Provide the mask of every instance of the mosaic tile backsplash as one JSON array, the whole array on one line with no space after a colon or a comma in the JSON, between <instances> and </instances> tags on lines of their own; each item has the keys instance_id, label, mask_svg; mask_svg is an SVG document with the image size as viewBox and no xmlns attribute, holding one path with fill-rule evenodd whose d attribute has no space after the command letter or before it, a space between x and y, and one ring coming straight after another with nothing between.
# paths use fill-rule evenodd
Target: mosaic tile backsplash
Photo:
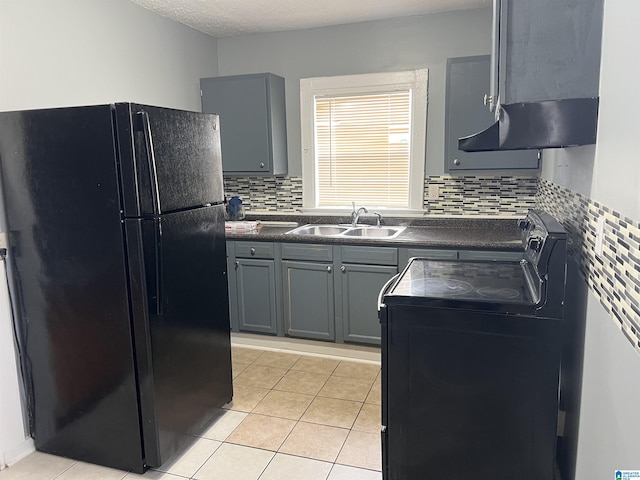
<instances>
[{"instance_id":1,"label":"mosaic tile backsplash","mask_svg":"<svg viewBox=\"0 0 640 480\"><path fill-rule=\"evenodd\" d=\"M581 272L593 292L619 328L640 355L640 229L639 224L600 204L584 196L541 178L536 199L536 208L542 209L555 217L566 229L569 237L568 246L569 253L575 256L579 261ZM595 243L599 218L604 218L604 230L601 256L597 255Z\"/></svg>"},{"instance_id":2,"label":"mosaic tile backsplash","mask_svg":"<svg viewBox=\"0 0 640 480\"><path fill-rule=\"evenodd\" d=\"M490 176L429 176L425 178L424 208L431 215L495 215L522 216L534 206L538 179L536 177ZM246 210L257 211L299 212L302 208L302 177L224 177L224 186L227 197L237 195L241 197ZM439 186L439 200L428 200L428 187L431 184Z\"/></svg>"}]
</instances>

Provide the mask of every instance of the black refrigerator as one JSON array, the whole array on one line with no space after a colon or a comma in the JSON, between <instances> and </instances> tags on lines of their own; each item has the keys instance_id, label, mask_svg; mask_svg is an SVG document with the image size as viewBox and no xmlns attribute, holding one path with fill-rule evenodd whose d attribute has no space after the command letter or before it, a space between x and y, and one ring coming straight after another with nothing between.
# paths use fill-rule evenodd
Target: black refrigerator
<instances>
[{"instance_id":1,"label":"black refrigerator","mask_svg":"<svg viewBox=\"0 0 640 480\"><path fill-rule=\"evenodd\" d=\"M0 113L0 157L4 211L8 234L10 282L31 431L37 450L93 463L138 472L161 464L207 426L223 404L232 399L232 384L221 161L218 116L128 103Z\"/></svg>"}]
</instances>

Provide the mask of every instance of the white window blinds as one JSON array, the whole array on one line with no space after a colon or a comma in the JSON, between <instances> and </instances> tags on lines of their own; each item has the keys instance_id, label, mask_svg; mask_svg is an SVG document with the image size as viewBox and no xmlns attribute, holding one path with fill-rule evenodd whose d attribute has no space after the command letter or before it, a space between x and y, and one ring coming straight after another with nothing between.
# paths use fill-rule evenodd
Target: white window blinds
<instances>
[{"instance_id":1,"label":"white window blinds","mask_svg":"<svg viewBox=\"0 0 640 480\"><path fill-rule=\"evenodd\" d=\"M316 207L344 206L353 202L374 207L378 206L404 208L409 207L409 182L411 144L411 90L339 96L315 96L315 116Z\"/></svg>"}]
</instances>

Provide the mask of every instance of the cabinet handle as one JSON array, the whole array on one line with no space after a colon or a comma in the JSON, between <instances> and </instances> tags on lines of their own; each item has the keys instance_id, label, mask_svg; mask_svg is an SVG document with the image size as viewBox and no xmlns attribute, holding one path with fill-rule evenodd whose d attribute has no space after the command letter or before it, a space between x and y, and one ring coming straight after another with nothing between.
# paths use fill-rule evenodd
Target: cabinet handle
<instances>
[{"instance_id":1,"label":"cabinet handle","mask_svg":"<svg viewBox=\"0 0 640 480\"><path fill-rule=\"evenodd\" d=\"M260 168L264 168L265 167L265 163L264 162L260 162L259 165Z\"/></svg>"},{"instance_id":2,"label":"cabinet handle","mask_svg":"<svg viewBox=\"0 0 640 480\"><path fill-rule=\"evenodd\" d=\"M483 99L483 103L486 107L487 105L492 106L493 104L493 96L491 95L485 94Z\"/></svg>"},{"instance_id":3,"label":"cabinet handle","mask_svg":"<svg viewBox=\"0 0 640 480\"><path fill-rule=\"evenodd\" d=\"M235 262L235 265L236 269L239 267L240 263L237 259Z\"/></svg>"},{"instance_id":4,"label":"cabinet handle","mask_svg":"<svg viewBox=\"0 0 640 480\"><path fill-rule=\"evenodd\" d=\"M341 272L345 273L347 270L346 266L342 265L340 268Z\"/></svg>"},{"instance_id":5,"label":"cabinet handle","mask_svg":"<svg viewBox=\"0 0 640 480\"><path fill-rule=\"evenodd\" d=\"M460 163L459 158L458 160L457 158L453 160L453 164L457 166L461 164Z\"/></svg>"},{"instance_id":6,"label":"cabinet handle","mask_svg":"<svg viewBox=\"0 0 640 480\"><path fill-rule=\"evenodd\" d=\"M332 268L331 266L327 266L327 272L330 273L332 272Z\"/></svg>"},{"instance_id":7,"label":"cabinet handle","mask_svg":"<svg viewBox=\"0 0 640 480\"><path fill-rule=\"evenodd\" d=\"M250 254L253 256L254 256L256 252L255 248L251 248L250 250Z\"/></svg>"}]
</instances>

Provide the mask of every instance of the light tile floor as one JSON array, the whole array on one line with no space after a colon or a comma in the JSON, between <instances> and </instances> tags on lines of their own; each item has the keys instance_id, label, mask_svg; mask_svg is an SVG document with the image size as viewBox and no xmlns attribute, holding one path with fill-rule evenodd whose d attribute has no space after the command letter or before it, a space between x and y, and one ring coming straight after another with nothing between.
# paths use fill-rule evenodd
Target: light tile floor
<instances>
[{"instance_id":1,"label":"light tile floor","mask_svg":"<svg viewBox=\"0 0 640 480\"><path fill-rule=\"evenodd\" d=\"M381 408L381 382L379 365L233 346L234 400L221 410L215 422L184 451L178 453L161 467L141 475L102 467L36 452L0 473L0 480L132 480L139 479L172 480L312 480L381 480L380 420Z\"/></svg>"}]
</instances>

